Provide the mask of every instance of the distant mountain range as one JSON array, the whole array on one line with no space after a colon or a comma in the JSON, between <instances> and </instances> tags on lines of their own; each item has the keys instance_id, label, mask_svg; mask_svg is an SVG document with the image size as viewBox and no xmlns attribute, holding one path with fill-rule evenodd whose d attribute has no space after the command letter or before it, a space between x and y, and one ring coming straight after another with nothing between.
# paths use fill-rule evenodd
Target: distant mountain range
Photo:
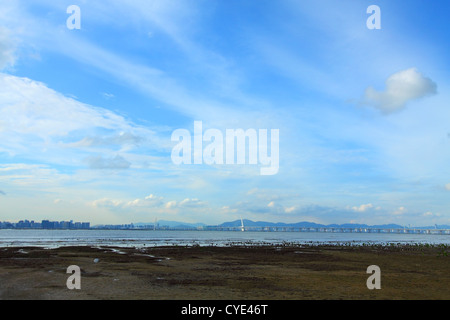
<instances>
[{"instance_id":1,"label":"distant mountain range","mask_svg":"<svg viewBox=\"0 0 450 320\"><path fill-rule=\"evenodd\" d=\"M353 224L349 223L343 224L331 224L327 225L304 221L305 222L289 223L285 223L277 222L277 223L262 221L255 221L243 219L244 226L255 227L278 227L313 228L321 228L326 227L330 228L334 227L343 228L384 228L388 229L402 228L406 227L401 225L395 224L372 225L362 224ZM236 221L226 222L219 225L219 226L224 227L241 227L241 220L234 220ZM419 227L415 226L411 226L411 228L422 229L434 229L436 226L425 226ZM450 229L450 225L438 225L437 228L440 229Z\"/></svg>"},{"instance_id":2,"label":"distant mountain range","mask_svg":"<svg viewBox=\"0 0 450 320\"><path fill-rule=\"evenodd\" d=\"M395 224L375 225L371 226L364 224L331 224L327 225L304 221L295 223L283 223L279 222L277 223L262 221L255 221L244 219L244 226L253 227L284 227L307 228L339 227L346 228L403 228L404 226L399 225ZM241 220L234 220L236 221L222 223L222 224L218 226L226 227L237 227L241 226Z\"/></svg>"},{"instance_id":3,"label":"distant mountain range","mask_svg":"<svg viewBox=\"0 0 450 320\"><path fill-rule=\"evenodd\" d=\"M244 226L249 227L284 227L307 228L322 228L326 227L330 228L334 227L343 228L384 228L388 229L390 228L395 229L400 228L404 228L405 226L394 224L375 225L359 224L353 224L349 223L343 224L331 224L327 225L304 221L295 223L288 223L276 222L278 223L263 221L254 221L246 219L243 219ZM196 229L199 227L207 226L207 224L201 223L188 223L175 221L157 220L159 227L163 227L185 229ZM241 219L233 221L227 222L217 225L220 227L241 227ZM153 223L135 223L134 226L139 227L143 227L153 225ZM425 226L419 227L415 226L411 226L411 228L422 229L434 229L436 226ZM450 225L438 225L437 229L450 229Z\"/></svg>"}]
</instances>

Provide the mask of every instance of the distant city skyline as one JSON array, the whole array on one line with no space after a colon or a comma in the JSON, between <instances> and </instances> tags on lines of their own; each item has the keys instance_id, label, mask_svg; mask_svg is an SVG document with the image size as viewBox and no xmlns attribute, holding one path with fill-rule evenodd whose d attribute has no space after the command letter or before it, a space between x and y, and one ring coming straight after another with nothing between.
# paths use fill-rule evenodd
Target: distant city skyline
<instances>
[{"instance_id":1,"label":"distant city skyline","mask_svg":"<svg viewBox=\"0 0 450 320\"><path fill-rule=\"evenodd\" d=\"M441 0L431 3L421 0L401 1L378 0L371 2L347 0L293 1L234 1L134 0L83 1L17 0L0 2L0 221L17 221L25 217L58 221L89 221L93 224L122 224L159 219L213 224L240 219L287 222L308 221L327 225L344 223L418 225L450 225L450 74L448 18L450 2ZM227 133L233 131L258 137L247 143L247 159L237 159L242 154L230 147L227 160ZM367 9L371 5L378 6L381 20L376 20ZM185 143L192 154L175 153L178 143ZM189 132L189 140L176 139L172 140L174 132ZM195 133L195 123L202 123L202 133Z\"/></svg>"},{"instance_id":2,"label":"distant city skyline","mask_svg":"<svg viewBox=\"0 0 450 320\"><path fill-rule=\"evenodd\" d=\"M73 220L67 221L57 221L43 220L40 222L32 220L24 219L25 220L20 220L16 222L4 221L0 221L0 228L32 229L90 229L90 222L73 222Z\"/></svg>"}]
</instances>

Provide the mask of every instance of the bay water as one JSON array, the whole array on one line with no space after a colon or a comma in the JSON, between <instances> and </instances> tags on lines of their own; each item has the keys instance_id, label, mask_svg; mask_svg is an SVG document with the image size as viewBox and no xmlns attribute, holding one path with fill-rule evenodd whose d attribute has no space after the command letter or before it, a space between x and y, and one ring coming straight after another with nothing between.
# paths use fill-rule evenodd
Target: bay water
<instances>
[{"instance_id":1,"label":"bay water","mask_svg":"<svg viewBox=\"0 0 450 320\"><path fill-rule=\"evenodd\" d=\"M450 245L450 234L407 234L385 233L354 233L320 232L287 232L213 231L189 231L167 230L49 230L35 229L0 229L0 247L21 247L34 246L50 248L65 246L107 246L130 247L179 246L190 246L194 245L207 246L256 245L296 244L340 244L351 245L374 244L442 244Z\"/></svg>"}]
</instances>

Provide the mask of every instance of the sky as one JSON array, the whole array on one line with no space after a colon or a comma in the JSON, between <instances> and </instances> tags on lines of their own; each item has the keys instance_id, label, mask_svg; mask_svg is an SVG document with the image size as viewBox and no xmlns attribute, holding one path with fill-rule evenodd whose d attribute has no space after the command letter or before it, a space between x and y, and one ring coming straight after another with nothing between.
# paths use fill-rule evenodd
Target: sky
<instances>
[{"instance_id":1,"label":"sky","mask_svg":"<svg viewBox=\"0 0 450 320\"><path fill-rule=\"evenodd\" d=\"M87 221L93 224L122 224L134 222L152 222L156 219L215 224L242 218L256 221L387 224L422 226L450 224L450 37L448 30L449 1L330 0L230 1L206 0L109 0L105 1L61 0L0 0L0 221L37 220L41 219ZM214 156L224 148L227 130L253 130L258 133L278 131L279 138L269 134L266 141L257 135L258 143L248 142L248 157L244 163L176 163L172 155L181 141L172 137L179 129L189 134L190 152L183 153L194 157L214 145ZM259 152L257 164L250 161L250 146L260 152L265 144L269 153L280 155L277 170L271 174L260 174L264 163ZM194 149L195 141L203 141L202 149ZM195 131L195 122L203 124L200 133ZM217 134L206 140L205 132ZM375 4L380 11L367 10Z\"/></svg>"}]
</instances>

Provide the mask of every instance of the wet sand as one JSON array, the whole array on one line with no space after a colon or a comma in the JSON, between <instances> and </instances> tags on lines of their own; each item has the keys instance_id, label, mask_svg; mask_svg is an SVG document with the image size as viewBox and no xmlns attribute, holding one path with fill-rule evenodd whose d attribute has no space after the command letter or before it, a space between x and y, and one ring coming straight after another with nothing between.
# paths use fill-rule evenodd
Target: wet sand
<instances>
[{"instance_id":1,"label":"wet sand","mask_svg":"<svg viewBox=\"0 0 450 320\"><path fill-rule=\"evenodd\" d=\"M327 245L295 246L281 246L229 247L158 247L145 249L102 247L63 247L55 249L33 248L0 248L0 299L41 300L182 300L316 300L334 299L355 300L377 299L414 300L450 300L450 256L449 247L431 247L422 245L396 246L333 246ZM69 290L65 284L69 276L66 272L70 264L81 267L81 290ZM381 290L369 290L365 284L369 276L366 272L369 265L378 265L381 270Z\"/></svg>"}]
</instances>

